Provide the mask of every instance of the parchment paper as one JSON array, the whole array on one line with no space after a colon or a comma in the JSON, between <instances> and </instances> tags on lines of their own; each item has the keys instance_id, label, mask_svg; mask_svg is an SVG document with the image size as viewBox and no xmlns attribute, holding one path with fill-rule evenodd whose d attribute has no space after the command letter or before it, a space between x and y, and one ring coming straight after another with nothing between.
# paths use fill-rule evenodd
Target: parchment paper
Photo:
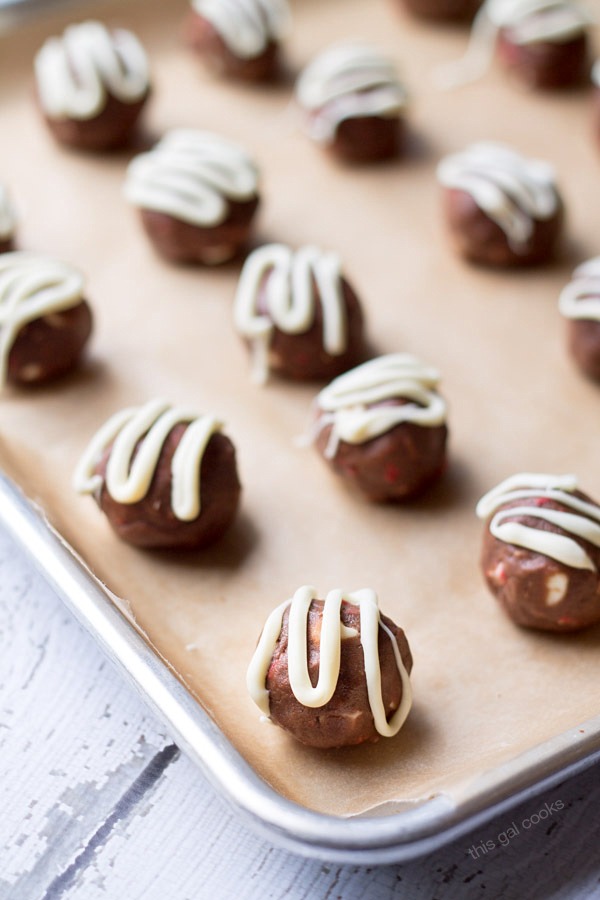
<instances>
[{"instance_id":1,"label":"parchment paper","mask_svg":"<svg viewBox=\"0 0 600 900\"><path fill-rule=\"evenodd\" d=\"M37 21L0 41L0 177L9 185L20 213L19 246L62 256L86 271L97 325L85 370L45 390L6 391L0 398L0 463L46 511L50 520L116 594L126 599L137 624L259 773L284 795L319 811L350 815L387 801L412 802L466 782L598 713L598 629L559 638L520 630L507 621L487 592L477 566L481 527L473 512L476 499L513 471L576 472L584 489L599 497L600 389L581 378L567 358L556 297L575 263L600 251L600 156L591 136L589 92L531 95L494 70L480 83L446 96L432 89L428 76L435 64L460 55L467 33L416 24L386 0L299 0L294 4L295 27L288 43L289 77L280 87L251 88L209 77L180 40L186 2L95 3L76 13L135 28L151 53L155 87L144 138L150 142L171 126L199 126L222 132L247 144L263 170L263 199L257 241L312 242L339 250L367 311L370 337L377 352L408 351L439 367L450 406L451 464L446 480L423 500L403 507L374 507L347 491L311 448L299 448L293 440L304 432L314 388L275 381L263 390L250 385L247 355L232 327L231 305L239 268L176 268L157 259L121 193L127 154L89 157L57 148L46 131L33 101L31 59L44 38L77 17L74 10ZM377 589L382 609L406 629L414 655L414 709L398 738L344 751L318 752L300 746L275 727L263 724L244 687L245 670L267 613L305 582L324 592L333 587ZM70 485L72 469L92 433L114 410L158 396L223 415L237 447L244 490L242 517L222 543L194 557L149 555L120 543L91 499L75 496ZM568 211L568 240L561 261L539 271L508 273L473 268L455 258L443 232L434 167L439 156L482 138L502 139L556 164ZM304 138L290 103L292 79L314 52L341 37L361 37L379 44L397 60L411 90L412 147L408 159L374 168L350 168L336 164Z\"/></svg>"}]
</instances>

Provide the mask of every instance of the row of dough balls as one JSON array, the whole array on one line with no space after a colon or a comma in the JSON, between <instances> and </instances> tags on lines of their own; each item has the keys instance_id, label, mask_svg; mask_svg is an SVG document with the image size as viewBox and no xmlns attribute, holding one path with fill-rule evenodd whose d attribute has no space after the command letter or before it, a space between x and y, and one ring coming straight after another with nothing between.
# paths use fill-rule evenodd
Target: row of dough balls
<instances>
[{"instance_id":1,"label":"row of dough balls","mask_svg":"<svg viewBox=\"0 0 600 900\"><path fill-rule=\"evenodd\" d=\"M251 347L253 380L264 384L270 370L291 378L330 380L365 359L364 316L360 299L344 276L339 255L308 246L295 251L281 244L262 246L248 255L241 271L234 308L235 327ZM195 131L175 131L166 135L155 149L131 161L124 193L140 210L143 223L160 252L170 259L199 258L210 264L240 253L248 239L251 223L259 203L257 167L243 149L219 136ZM443 159L438 168L449 231L460 254L471 260L500 267L540 263L552 257L560 241L564 209L551 167L542 161L526 159L504 145L483 143ZM0 380L32 384L50 379L75 365L91 332L91 312L82 297L83 277L64 263L18 252L5 254L0 266ZM600 258L593 259L576 269L572 283L561 293L560 310L569 319L569 342L572 354L587 375L600 379ZM0 186L0 251L12 249L16 217L6 189Z\"/></svg>"},{"instance_id":2,"label":"row of dough balls","mask_svg":"<svg viewBox=\"0 0 600 900\"><path fill-rule=\"evenodd\" d=\"M99 22L91 21L69 26L62 36L48 39L36 56L35 69L38 99L46 120L55 137L63 144L88 151L102 151L127 145L151 92L150 66L145 51L135 35L123 29L110 30ZM350 158L376 159L389 157L399 152L401 144L401 115L407 98L392 63L374 48L360 43L346 43L330 48L311 63L298 80L297 98L306 115L307 131L318 143L334 146ZM270 46L266 34L256 35L250 27L250 36ZM234 37L256 49L256 41L245 40L243 30ZM242 5L234 2L228 6L246 16ZM257 23L266 28L271 19L260 16ZM354 125L370 119L371 123L355 132ZM345 141L344 135L348 127L350 132Z\"/></svg>"},{"instance_id":3,"label":"row of dough balls","mask_svg":"<svg viewBox=\"0 0 600 900\"><path fill-rule=\"evenodd\" d=\"M485 75L495 52L503 65L528 85L538 88L559 88L584 83L590 75L590 27L594 20L578 0L438 0L403 0L404 5L416 14L428 18L470 19L476 14L469 46L464 58L441 72L441 86L449 88ZM245 80L260 81L276 79L281 71L281 43L291 31L291 14L287 0L192 0L192 11L187 23L188 41L215 73Z\"/></svg>"},{"instance_id":4,"label":"row of dough balls","mask_svg":"<svg viewBox=\"0 0 600 900\"><path fill-rule=\"evenodd\" d=\"M60 142L80 149L102 151L126 144L152 91L148 56L136 36L123 29L110 30L97 21L69 26L62 36L49 38L35 57L35 69L38 99L49 126ZM306 130L312 139L346 160L371 162L399 155L404 145L407 93L391 60L376 48L360 42L341 42L322 51L304 70L297 81L296 98L304 113ZM474 27L474 38L465 59L438 72L439 82L448 87L474 78L486 68L496 43L502 58L532 83L545 87L562 87L589 79L588 17L577 4L562 0L531 0L520 4L510 0L487 0ZM214 68L245 79L273 78L278 69L278 43L290 20L285 0L195 0L188 27L191 43ZM592 70L592 79L598 87L600 79L600 62Z\"/></svg>"},{"instance_id":5,"label":"row of dough balls","mask_svg":"<svg viewBox=\"0 0 600 900\"><path fill-rule=\"evenodd\" d=\"M260 201L258 166L244 148L220 135L193 129L175 129L168 132L153 149L134 158L128 166L124 187L125 198L140 211L143 226L158 252L170 261L214 265L234 258L246 249ZM538 264L553 259L562 237L564 204L557 187L554 170L548 163L524 157L512 148L499 143L480 142L443 159L436 170L444 192L444 207L451 236L458 252L470 261L499 267ZM6 189L0 189L0 236L5 250L14 233L15 217Z\"/></svg>"}]
</instances>

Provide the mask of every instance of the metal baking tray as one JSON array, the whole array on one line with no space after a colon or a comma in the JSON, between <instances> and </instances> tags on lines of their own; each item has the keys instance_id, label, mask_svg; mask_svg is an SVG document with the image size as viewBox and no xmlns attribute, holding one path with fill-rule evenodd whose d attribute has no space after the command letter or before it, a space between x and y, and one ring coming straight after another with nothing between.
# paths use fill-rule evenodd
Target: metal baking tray
<instances>
[{"instance_id":1,"label":"metal baking tray","mask_svg":"<svg viewBox=\"0 0 600 900\"><path fill-rule=\"evenodd\" d=\"M398 812L393 804L380 806L376 815L336 816L315 812L284 797L261 778L179 680L168 663L149 644L120 607L119 598L101 584L85 562L50 524L42 509L30 501L14 481L0 473L0 522L30 554L32 559L75 616L165 724L177 744L197 763L209 780L251 826L273 842L301 854L339 862L378 864L398 862L426 854L521 801L538 793L600 760L600 715L546 741L454 788L451 794L441 789L430 798ZM21 8L35 12L49 4L13 0L0 10L0 27L17 23Z\"/></svg>"},{"instance_id":2,"label":"metal baking tray","mask_svg":"<svg viewBox=\"0 0 600 900\"><path fill-rule=\"evenodd\" d=\"M600 760L600 716L543 744L504 767L499 767L457 801L441 794L415 808L386 816L346 818L318 814L285 799L259 778L206 713L118 609L108 590L104 590L83 562L50 526L42 514L6 476L0 474L0 522L30 555L34 563L80 623L88 630L108 657L163 722L179 747L188 755L249 826L276 844L300 854L342 863L381 864L400 862L427 854L519 802L536 795Z\"/></svg>"}]
</instances>

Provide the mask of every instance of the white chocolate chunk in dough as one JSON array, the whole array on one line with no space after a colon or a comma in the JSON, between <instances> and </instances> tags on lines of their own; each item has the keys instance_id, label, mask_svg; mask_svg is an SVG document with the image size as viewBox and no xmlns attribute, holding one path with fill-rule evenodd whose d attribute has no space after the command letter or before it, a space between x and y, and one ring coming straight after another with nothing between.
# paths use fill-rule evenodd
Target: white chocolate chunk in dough
<instances>
[{"instance_id":1,"label":"white chocolate chunk in dough","mask_svg":"<svg viewBox=\"0 0 600 900\"><path fill-rule=\"evenodd\" d=\"M565 573L555 573L547 577L546 584L546 597L545 601L547 606L555 606L563 600L567 592L569 580Z\"/></svg>"}]
</instances>

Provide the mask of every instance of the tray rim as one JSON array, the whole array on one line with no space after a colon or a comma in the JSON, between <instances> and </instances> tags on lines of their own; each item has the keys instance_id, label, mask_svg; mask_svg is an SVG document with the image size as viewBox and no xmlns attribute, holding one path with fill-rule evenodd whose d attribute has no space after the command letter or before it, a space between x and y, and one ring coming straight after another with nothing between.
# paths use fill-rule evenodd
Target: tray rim
<instances>
[{"instance_id":1,"label":"tray rim","mask_svg":"<svg viewBox=\"0 0 600 900\"><path fill-rule=\"evenodd\" d=\"M343 817L314 812L282 796L255 772L197 701L116 604L109 589L98 580L86 564L50 524L41 509L34 504L14 481L0 471L0 524L30 556L34 564L68 608L153 711L159 717L178 746L198 765L211 784L253 830L277 845L301 855L342 863L367 864L390 864L417 858L437 849L520 802L533 797L600 760L600 715L535 747L465 786L454 798L441 792L409 809L386 815Z\"/></svg>"}]
</instances>

